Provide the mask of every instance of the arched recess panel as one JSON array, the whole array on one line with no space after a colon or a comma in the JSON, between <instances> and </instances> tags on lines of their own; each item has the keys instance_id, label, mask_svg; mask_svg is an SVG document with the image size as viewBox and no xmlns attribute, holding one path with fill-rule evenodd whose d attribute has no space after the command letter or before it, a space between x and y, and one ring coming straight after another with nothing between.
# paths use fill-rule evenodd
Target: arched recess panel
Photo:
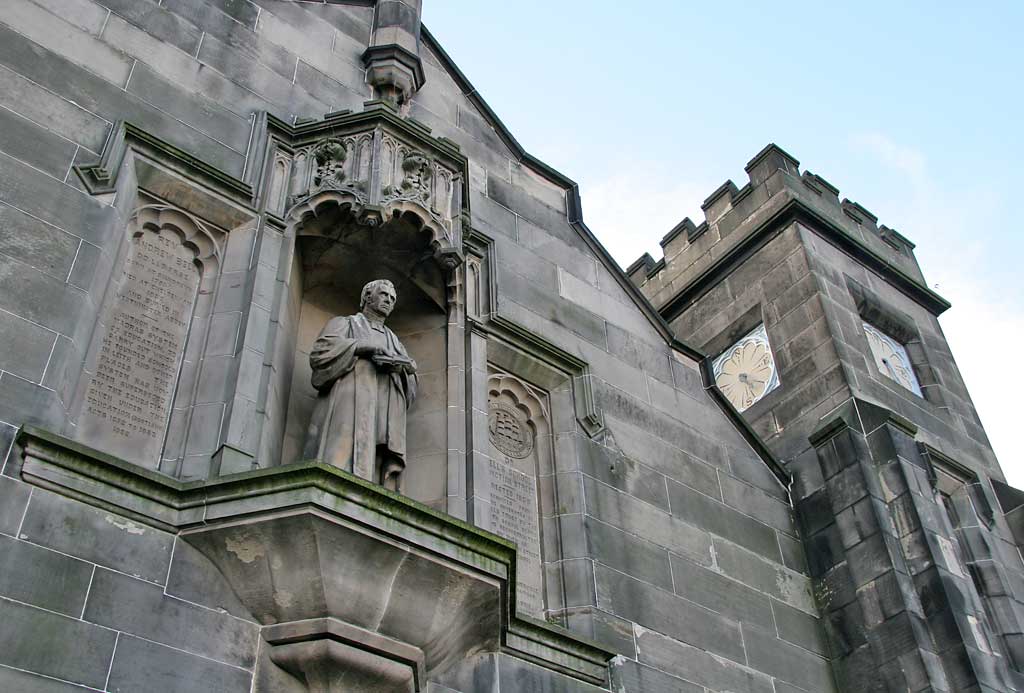
<instances>
[{"instance_id":1,"label":"arched recess panel","mask_svg":"<svg viewBox=\"0 0 1024 693\"><path fill-rule=\"evenodd\" d=\"M516 542L518 548L517 559L516 609L518 614L543 619L548 602L545 598L542 544L541 509L552 510L554 500L543 496L553 490L549 482L553 471L553 438L547 393L510 374L499 371L491 366L487 382L489 455L476 498L474 517L478 525Z\"/></svg>"},{"instance_id":2,"label":"arched recess panel","mask_svg":"<svg viewBox=\"0 0 1024 693\"><path fill-rule=\"evenodd\" d=\"M97 325L93 332L76 403L76 435L82 442L140 466L179 475L185 437L194 411L195 379L191 376L201 356L219 278L226 232L182 210L141 193L119 248Z\"/></svg>"},{"instance_id":3,"label":"arched recess panel","mask_svg":"<svg viewBox=\"0 0 1024 693\"><path fill-rule=\"evenodd\" d=\"M577 559L582 527L582 482L575 463L580 436L590 436L579 417L584 390L578 364L562 358L539 342L526 343L500 325L493 322L475 325L470 338L474 366L471 371L472 443L466 470L468 519L474 524L517 543L517 614L566 624L572 614L566 605L581 606L592 603L592 593L579 573L585 561Z\"/></svg>"}]
</instances>

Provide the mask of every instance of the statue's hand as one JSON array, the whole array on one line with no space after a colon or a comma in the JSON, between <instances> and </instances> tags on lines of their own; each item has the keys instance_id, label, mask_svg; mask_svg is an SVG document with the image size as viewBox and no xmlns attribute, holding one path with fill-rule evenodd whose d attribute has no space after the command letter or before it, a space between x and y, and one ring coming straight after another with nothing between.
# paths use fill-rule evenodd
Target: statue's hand
<instances>
[{"instance_id":1,"label":"statue's hand","mask_svg":"<svg viewBox=\"0 0 1024 693\"><path fill-rule=\"evenodd\" d=\"M410 358L408 362L403 365L405 372L410 375L415 374L417 371L418 366L414 360Z\"/></svg>"},{"instance_id":2,"label":"statue's hand","mask_svg":"<svg viewBox=\"0 0 1024 693\"><path fill-rule=\"evenodd\" d=\"M381 347L370 344L362 344L357 346L355 352L357 356L371 359L382 354L383 350Z\"/></svg>"}]
</instances>

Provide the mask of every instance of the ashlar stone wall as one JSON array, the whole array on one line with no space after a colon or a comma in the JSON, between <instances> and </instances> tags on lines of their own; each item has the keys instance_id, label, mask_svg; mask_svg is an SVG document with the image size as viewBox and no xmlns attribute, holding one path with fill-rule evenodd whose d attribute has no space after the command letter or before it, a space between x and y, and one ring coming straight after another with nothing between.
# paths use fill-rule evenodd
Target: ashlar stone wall
<instances>
[{"instance_id":1,"label":"ashlar stone wall","mask_svg":"<svg viewBox=\"0 0 1024 693\"><path fill-rule=\"evenodd\" d=\"M67 432L73 375L80 370L130 211L121 199L90 195L71 166L95 164L115 122L123 119L236 179L255 163L247 158L257 110L289 122L343 109L359 110L370 96L360 58L370 39L373 8L367 5L269 0L19 0L0 4L0 430L7 461L0 484L0 562L0 684L14 690L250 690L259 644L257 617L241 607L220 575L175 535L20 480L20 452L11 440L24 423ZM469 357L460 383L470 398L467 420L449 430L465 434L465 447L449 445L448 510L474 522L475 465L488 460L485 383L494 366L520 365L517 378L540 377L541 365L569 375L546 389L556 424L551 432L554 466L536 480L539 488L557 487L557 503L541 507L546 576L555 575L563 587L549 592L543 616L618 653L603 689L503 653L485 654L430 690L469 693L486 690L815 692L834 690L831 668L788 490L703 385L696 357L669 344L668 332L580 222L573 185L519 150L426 31L419 47L426 79L406 113L457 144L468 160L472 237L482 250L485 301L467 328ZM267 278L276 272L281 237L268 226L231 228L233 313L210 326L227 349L234 380L249 388L268 358L258 348L277 324L266 319ZM247 389L228 390L231 418L206 417L214 439L246 444Z\"/></svg>"}]
</instances>

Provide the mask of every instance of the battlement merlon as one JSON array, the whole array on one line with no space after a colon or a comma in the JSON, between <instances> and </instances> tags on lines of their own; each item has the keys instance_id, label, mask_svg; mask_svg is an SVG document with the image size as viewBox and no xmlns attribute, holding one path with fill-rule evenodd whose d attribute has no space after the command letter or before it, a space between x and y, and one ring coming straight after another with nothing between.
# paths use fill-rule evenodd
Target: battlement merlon
<instances>
[{"instance_id":1,"label":"battlement merlon","mask_svg":"<svg viewBox=\"0 0 1024 693\"><path fill-rule=\"evenodd\" d=\"M687 216L661 240L664 258L656 262L648 253L632 264L627 274L659 309L690 288L694 282L707 279L708 273L760 234L779 229L779 224L796 219L863 260L866 264L887 277L890 281L938 315L950 305L928 288L914 254L915 245L893 229L878 222L878 218L859 203L840 197L839 189L817 174L799 169L799 161L775 144L769 144L750 160L745 169L749 181L739 188L730 180L721 185L701 204L705 219L698 226Z\"/></svg>"}]
</instances>

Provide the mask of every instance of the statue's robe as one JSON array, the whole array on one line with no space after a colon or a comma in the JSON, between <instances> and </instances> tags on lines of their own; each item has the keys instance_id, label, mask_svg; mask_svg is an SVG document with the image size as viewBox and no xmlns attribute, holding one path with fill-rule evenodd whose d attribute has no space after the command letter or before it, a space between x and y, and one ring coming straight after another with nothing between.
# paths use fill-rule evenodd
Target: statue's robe
<instances>
[{"instance_id":1,"label":"statue's robe","mask_svg":"<svg viewBox=\"0 0 1024 693\"><path fill-rule=\"evenodd\" d=\"M382 348L384 356L409 358L406 350L394 333L384 325L371 322L361 313L351 316L339 316L328 321L311 348L312 385L319 393L306 439L304 457L317 459L377 483L382 483L380 466L383 456L404 468L406 449L406 416L416 396L417 380L415 374L380 369L368 358L355 355L357 344L368 344Z\"/></svg>"}]
</instances>

